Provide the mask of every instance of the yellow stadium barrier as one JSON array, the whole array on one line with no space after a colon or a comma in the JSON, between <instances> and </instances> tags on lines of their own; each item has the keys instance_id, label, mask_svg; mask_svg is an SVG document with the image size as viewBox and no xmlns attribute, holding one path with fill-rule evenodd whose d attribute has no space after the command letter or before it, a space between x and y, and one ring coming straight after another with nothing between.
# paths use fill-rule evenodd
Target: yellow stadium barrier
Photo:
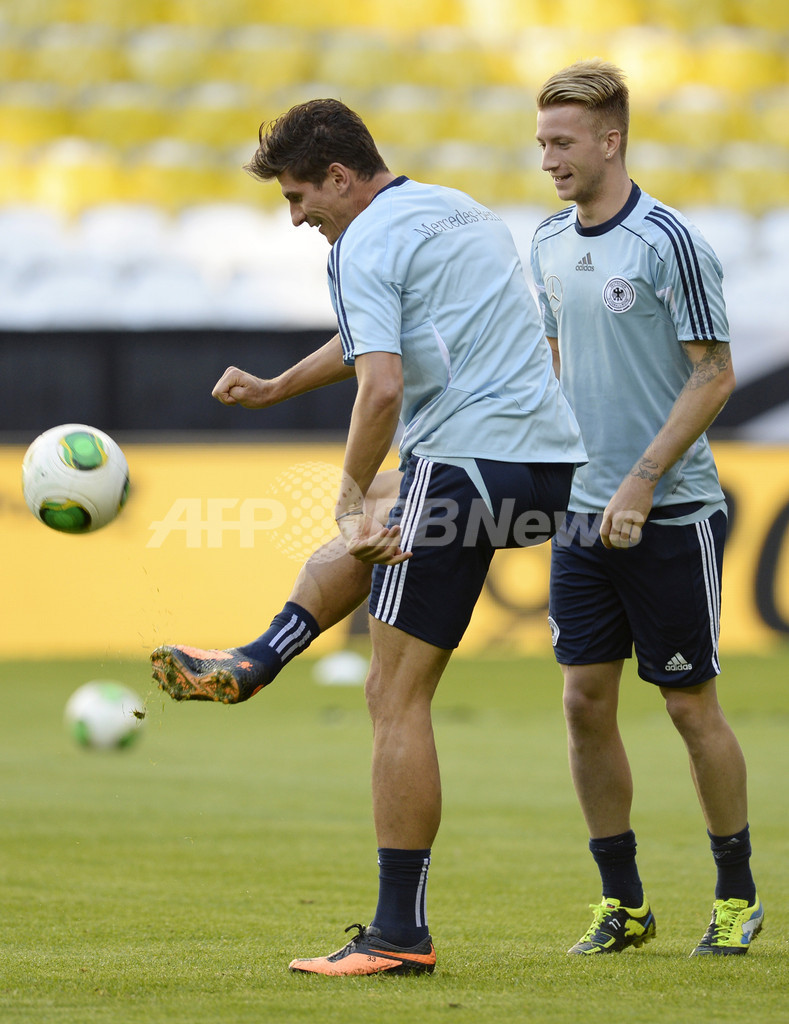
<instances>
[{"instance_id":1,"label":"yellow stadium barrier","mask_svg":"<svg viewBox=\"0 0 789 1024\"><path fill-rule=\"evenodd\" d=\"M343 448L337 444L276 445L239 443L201 445L125 445L133 485L127 506L115 522L95 534L72 536L55 533L34 519L23 502L19 475L24 446L0 446L0 536L2 540L2 587L0 591L0 658L83 656L103 658L144 657L157 643L175 641L222 647L242 643L259 635L280 608L302 561L316 545L335 534L332 512ZM722 650L760 653L781 644L789 634L789 459L785 448L719 444L715 446L723 484L732 501L731 532L724 576ZM546 620L549 550L547 544L530 550L499 552L459 656L489 653L550 653L550 636ZM310 652L316 656L345 646L348 635L348 622L319 637Z\"/></svg>"}]
</instances>

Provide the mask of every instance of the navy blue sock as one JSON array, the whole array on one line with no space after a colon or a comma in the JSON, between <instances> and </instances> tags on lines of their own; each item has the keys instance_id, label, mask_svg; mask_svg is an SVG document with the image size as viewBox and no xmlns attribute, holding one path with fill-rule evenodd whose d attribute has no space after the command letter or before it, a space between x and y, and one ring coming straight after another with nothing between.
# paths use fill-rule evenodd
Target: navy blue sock
<instances>
[{"instance_id":1,"label":"navy blue sock","mask_svg":"<svg viewBox=\"0 0 789 1024\"><path fill-rule=\"evenodd\" d=\"M426 889L431 850L406 850L382 848L378 850L379 878L379 897L375 916L371 924L380 930L382 937L393 944L403 947L415 946L429 935L426 913Z\"/></svg>"},{"instance_id":2,"label":"navy blue sock","mask_svg":"<svg viewBox=\"0 0 789 1024\"><path fill-rule=\"evenodd\" d=\"M644 899L643 889L636 862L636 839L633 830L610 837L589 840L589 847L600 872L603 896L619 900L621 905L630 909L638 909L643 905Z\"/></svg>"},{"instance_id":3,"label":"navy blue sock","mask_svg":"<svg viewBox=\"0 0 789 1024\"><path fill-rule=\"evenodd\" d=\"M715 899L746 899L750 905L755 901L756 889L750 867L751 847L749 825L742 831L730 836L715 836L708 832L710 845L717 869L717 880L715 892Z\"/></svg>"},{"instance_id":4,"label":"navy blue sock","mask_svg":"<svg viewBox=\"0 0 789 1024\"><path fill-rule=\"evenodd\" d=\"M256 640L236 649L262 663L266 666L264 686L270 683L291 659L303 652L320 632L318 625L310 613L296 603L287 601L281 612L273 619L269 629Z\"/></svg>"}]
</instances>

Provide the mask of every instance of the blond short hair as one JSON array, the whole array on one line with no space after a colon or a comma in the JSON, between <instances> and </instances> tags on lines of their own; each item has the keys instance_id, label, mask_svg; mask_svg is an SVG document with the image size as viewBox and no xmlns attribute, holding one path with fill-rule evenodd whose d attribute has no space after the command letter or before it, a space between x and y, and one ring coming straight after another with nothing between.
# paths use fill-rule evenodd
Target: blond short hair
<instances>
[{"instance_id":1,"label":"blond short hair","mask_svg":"<svg viewBox=\"0 0 789 1024\"><path fill-rule=\"evenodd\" d=\"M624 74L620 68L599 58L593 58L577 62L559 71L546 81L537 95L537 110L565 104L577 104L588 111L595 127L601 134L613 127L619 131L621 136L621 150L623 157L626 150L629 128L629 93Z\"/></svg>"}]
</instances>

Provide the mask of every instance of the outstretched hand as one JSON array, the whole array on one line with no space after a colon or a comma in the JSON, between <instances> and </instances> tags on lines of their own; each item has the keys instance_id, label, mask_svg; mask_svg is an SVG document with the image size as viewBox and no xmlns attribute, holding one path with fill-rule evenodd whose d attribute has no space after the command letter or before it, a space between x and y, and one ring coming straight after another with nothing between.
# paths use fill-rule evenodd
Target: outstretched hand
<instances>
[{"instance_id":1,"label":"outstretched hand","mask_svg":"<svg viewBox=\"0 0 789 1024\"><path fill-rule=\"evenodd\" d=\"M401 532L399 524L388 528L366 513L346 516L338 520L338 527L345 542L348 553L363 563L374 564L395 565L411 557L412 552L405 552L400 548Z\"/></svg>"}]
</instances>

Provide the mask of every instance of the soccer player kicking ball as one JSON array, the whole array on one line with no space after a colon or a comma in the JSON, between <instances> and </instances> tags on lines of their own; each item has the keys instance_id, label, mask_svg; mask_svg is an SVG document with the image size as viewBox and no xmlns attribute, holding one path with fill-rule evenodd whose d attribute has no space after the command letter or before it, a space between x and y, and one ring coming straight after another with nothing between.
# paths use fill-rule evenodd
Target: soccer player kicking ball
<instances>
[{"instance_id":1,"label":"soccer player kicking ball","mask_svg":"<svg viewBox=\"0 0 789 1024\"><path fill-rule=\"evenodd\" d=\"M682 215L651 198L629 179L625 163L629 116L627 88L620 69L596 59L576 63L550 78L538 94L537 139L559 199L572 204L540 225L532 243L532 267L557 372L581 426L590 461L575 474L567 521L553 541L549 613L557 661L562 665L571 772L590 836L589 846L601 874L603 895L588 932L568 951L573 954L593 955L641 945L655 935L655 920L636 867L636 838L631 828L632 778L616 719L622 662L635 649L640 677L660 688L669 716L685 742L718 873L711 924L691 955L743 955L762 926L763 910L751 875L745 763L741 749L718 703L716 688L722 561L727 509L705 432L735 387L719 262L702 236Z\"/></svg>"},{"instance_id":2,"label":"soccer player kicking ball","mask_svg":"<svg viewBox=\"0 0 789 1024\"><path fill-rule=\"evenodd\" d=\"M552 371L551 354L512 239L500 218L463 193L394 176L386 167L361 119L337 100L318 100L295 107L260 131L260 145L248 168L263 181L277 178L295 224L317 227L330 244L329 285L340 333L308 362L305 379L327 384L355 372L358 385L346 447L343 480L335 511L342 544L362 567L373 565L370 597L372 657L365 693L374 728L372 768L373 812L378 847L379 900L373 921L335 953L291 962L293 971L331 975L431 972L436 960L425 908L428 867L441 813L441 786L431 720L431 700L451 653L463 637L496 547L519 547L549 539L567 504L574 467L586 459L578 425ZM167 646L153 653L155 678L177 698L198 697L231 701L246 698L267 681L270 652L288 654L304 647L319 625L314 616L292 601L269 632L247 647L219 652ZM385 526L370 514L374 479L390 447L401 415L405 428L400 447L402 478L398 499ZM261 386L238 376L222 385L227 399L246 400L242 388Z\"/></svg>"}]
</instances>

